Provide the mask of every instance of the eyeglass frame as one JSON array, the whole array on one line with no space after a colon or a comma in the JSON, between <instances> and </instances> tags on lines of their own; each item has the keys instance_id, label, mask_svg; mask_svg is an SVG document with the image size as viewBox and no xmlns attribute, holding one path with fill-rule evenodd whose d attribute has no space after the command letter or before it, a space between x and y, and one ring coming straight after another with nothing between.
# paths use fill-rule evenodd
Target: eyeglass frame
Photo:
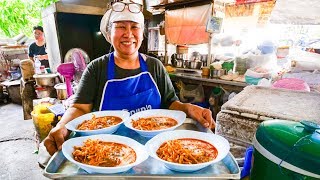
<instances>
[{"instance_id":1,"label":"eyeglass frame","mask_svg":"<svg viewBox=\"0 0 320 180\"><path fill-rule=\"evenodd\" d=\"M131 1L133 3L127 3L119 1L113 1L115 2L111 2L110 4L112 11L117 12L123 12L125 9L127 5L128 9L131 13L135 13L135 14L139 13L143 11L143 5L139 4L140 3L135 3ZM116 3L120 3L124 4L124 8L120 11L116 11L113 9L113 5ZM135 4L140 6L140 11L138 12L133 12L130 10L130 6L129 5L131 4Z\"/></svg>"}]
</instances>

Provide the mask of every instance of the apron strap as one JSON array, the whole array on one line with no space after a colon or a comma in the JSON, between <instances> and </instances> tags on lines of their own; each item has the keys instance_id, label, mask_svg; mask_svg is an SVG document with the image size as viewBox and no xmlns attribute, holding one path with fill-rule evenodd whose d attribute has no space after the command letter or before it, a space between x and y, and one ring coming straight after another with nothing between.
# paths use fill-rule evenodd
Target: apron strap
<instances>
[{"instance_id":1,"label":"apron strap","mask_svg":"<svg viewBox=\"0 0 320 180\"><path fill-rule=\"evenodd\" d=\"M115 65L116 67L114 59L114 53L112 52L109 57L109 60L107 66L108 66L107 71L107 80L109 80L114 79L115 75ZM141 72L147 72L148 70L147 64L144 60L140 53L137 55L139 55L139 59L140 67Z\"/></svg>"}]
</instances>

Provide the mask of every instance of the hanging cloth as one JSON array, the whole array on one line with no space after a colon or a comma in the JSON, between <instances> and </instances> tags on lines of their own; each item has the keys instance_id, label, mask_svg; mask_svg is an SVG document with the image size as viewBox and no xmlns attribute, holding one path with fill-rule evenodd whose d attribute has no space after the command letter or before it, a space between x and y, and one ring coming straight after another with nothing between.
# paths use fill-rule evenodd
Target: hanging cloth
<instances>
[{"instance_id":1,"label":"hanging cloth","mask_svg":"<svg viewBox=\"0 0 320 180\"><path fill-rule=\"evenodd\" d=\"M209 33L206 32L206 27L208 20L212 14L212 4L205 5L193 7L184 8L175 10L167 10L165 14L165 33L169 44L174 44L183 45L187 44L189 45L196 44L209 43Z\"/></svg>"}]
</instances>

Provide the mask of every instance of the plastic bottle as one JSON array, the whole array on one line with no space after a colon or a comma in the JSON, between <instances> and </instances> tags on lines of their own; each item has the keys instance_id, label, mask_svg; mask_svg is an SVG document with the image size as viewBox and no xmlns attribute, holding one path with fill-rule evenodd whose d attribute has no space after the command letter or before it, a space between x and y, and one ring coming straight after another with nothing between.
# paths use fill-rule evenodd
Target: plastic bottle
<instances>
[{"instance_id":1,"label":"plastic bottle","mask_svg":"<svg viewBox=\"0 0 320 180\"><path fill-rule=\"evenodd\" d=\"M40 60L35 56L34 66L35 70L36 75L37 74L41 74L41 69L40 71L41 64Z\"/></svg>"}]
</instances>

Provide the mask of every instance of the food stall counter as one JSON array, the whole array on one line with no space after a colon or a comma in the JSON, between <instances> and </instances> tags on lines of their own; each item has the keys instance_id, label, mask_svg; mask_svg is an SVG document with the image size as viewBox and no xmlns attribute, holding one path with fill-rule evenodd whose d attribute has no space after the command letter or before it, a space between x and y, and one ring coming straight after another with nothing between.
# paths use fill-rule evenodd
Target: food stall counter
<instances>
[{"instance_id":1,"label":"food stall counter","mask_svg":"<svg viewBox=\"0 0 320 180\"><path fill-rule=\"evenodd\" d=\"M170 72L169 75L171 80L174 81L178 81L180 80L185 83L196 84L201 84L205 86L214 87L221 87L229 91L234 91L238 92L242 91L244 87L248 86L249 85L244 82L241 82L225 80L217 78L211 78L207 76L202 76L201 73L200 73L196 71L177 71L173 72Z\"/></svg>"}]
</instances>

